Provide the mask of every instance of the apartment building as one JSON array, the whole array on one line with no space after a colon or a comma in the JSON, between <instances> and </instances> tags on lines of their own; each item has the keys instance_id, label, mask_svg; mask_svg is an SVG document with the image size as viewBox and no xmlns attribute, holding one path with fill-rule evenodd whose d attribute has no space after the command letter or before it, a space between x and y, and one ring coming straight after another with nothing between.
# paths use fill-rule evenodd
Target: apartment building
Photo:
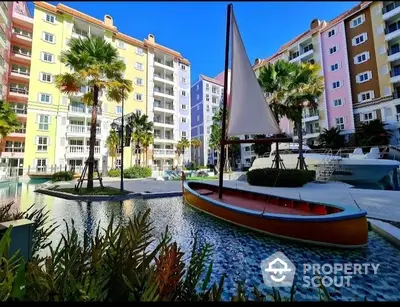
<instances>
[{"instance_id":1,"label":"apartment building","mask_svg":"<svg viewBox=\"0 0 400 307\"><path fill-rule=\"evenodd\" d=\"M177 158L175 154L177 140L180 133L178 101L180 85L178 77L181 67L185 66L186 74L190 74L190 63L177 52L156 43L153 35L142 41L119 32L111 16L105 15L102 21L61 4L54 6L44 2L34 2L34 26L28 104L24 168L39 171L52 166L73 166L79 169L88 157L89 147L91 108L82 104L82 97L89 90L83 87L79 93L67 96L57 89L54 80L55 75L69 71L59 60L61 52L67 50L70 39L75 37L101 37L115 46L126 65L125 78L132 80L134 89L126 100L124 106L124 114L135 113L148 115L150 120L154 122L154 148L149 148L147 164L168 165L177 164ZM111 158L108 154L106 143L112 121L122 115L122 106L116 102L108 100L105 93L101 91L96 138L95 157L101 170L121 165L121 158L114 159L116 165L111 165ZM145 164L145 155L134 155L132 147L124 147L124 167L137 163ZM170 155L167 149L173 150L174 155ZM190 129L186 130L190 138ZM190 101L181 102L188 105Z\"/></svg>"},{"instance_id":2,"label":"apartment building","mask_svg":"<svg viewBox=\"0 0 400 307\"><path fill-rule=\"evenodd\" d=\"M192 139L199 139L201 142L201 147L192 150L192 161L195 161L199 165L216 164L217 157L213 150L209 147L209 141L211 132L212 120L213 116L219 111L222 102L224 83L221 79L224 76L219 75L219 79L211 78L200 74L199 80L192 85L191 90L191 133Z\"/></svg>"},{"instance_id":3,"label":"apartment building","mask_svg":"<svg viewBox=\"0 0 400 307\"><path fill-rule=\"evenodd\" d=\"M0 99L5 100L7 95L8 73L9 62L10 50L10 46L12 11L12 2L0 1L0 83Z\"/></svg>"},{"instance_id":4,"label":"apartment building","mask_svg":"<svg viewBox=\"0 0 400 307\"><path fill-rule=\"evenodd\" d=\"M16 113L17 119L20 123L20 127L8 135L2 142L1 155L1 161L16 169L21 176L23 172L24 154L26 139L27 107L29 88L32 40L33 22L26 4L26 2L19 1L17 2L7 2L11 11L10 28L9 39L7 51L8 65L6 73L7 77L3 78L3 89L7 95L6 99L9 104L11 109Z\"/></svg>"},{"instance_id":5,"label":"apartment building","mask_svg":"<svg viewBox=\"0 0 400 307\"><path fill-rule=\"evenodd\" d=\"M316 144L318 136L323 128L337 127L345 134L353 133L357 124L375 119L382 119L394 133L393 143L399 143L400 101L397 94L400 93L400 51L399 47L400 27L400 2L378 2L364 1L328 22L316 20L311 21L310 29L280 48L277 53L264 60L256 60L254 68L257 77L261 67L280 59L291 61L308 61L321 64L325 83L325 92L318 100L318 112L305 111L303 117L303 133L306 142ZM280 122L280 126L283 131L297 139L295 130L292 123L283 117Z\"/></svg>"}]
</instances>

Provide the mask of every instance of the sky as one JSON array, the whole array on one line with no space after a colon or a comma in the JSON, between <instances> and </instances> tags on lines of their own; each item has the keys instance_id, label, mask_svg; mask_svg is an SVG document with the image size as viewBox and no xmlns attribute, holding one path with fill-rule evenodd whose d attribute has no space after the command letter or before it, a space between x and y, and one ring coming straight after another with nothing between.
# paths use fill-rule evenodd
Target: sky
<instances>
[{"instance_id":1,"label":"sky","mask_svg":"<svg viewBox=\"0 0 400 307\"><path fill-rule=\"evenodd\" d=\"M156 42L179 52L191 62L191 82L194 83L199 77L199 73L213 78L224 69L225 36L226 26L226 10L228 2L116 2L88 2L61 2L66 5L103 21L105 14L111 15L118 30L123 33L141 40L147 37L149 33L154 34ZM233 2L234 13L250 60L252 64L256 58L265 58L276 52L279 47L308 29L312 20L316 18L328 21L359 3L342 1L332 2L259 2L241 1L243 2ZM29 1L28 6L33 14L33 3ZM56 6L59 2L48 2Z\"/></svg>"}]
</instances>

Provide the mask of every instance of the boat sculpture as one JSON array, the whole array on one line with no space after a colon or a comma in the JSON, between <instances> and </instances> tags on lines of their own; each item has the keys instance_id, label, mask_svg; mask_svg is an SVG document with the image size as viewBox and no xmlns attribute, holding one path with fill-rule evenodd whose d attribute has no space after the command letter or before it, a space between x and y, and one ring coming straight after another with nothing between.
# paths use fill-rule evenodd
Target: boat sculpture
<instances>
[{"instance_id":1,"label":"boat sculpture","mask_svg":"<svg viewBox=\"0 0 400 307\"><path fill-rule=\"evenodd\" d=\"M182 188L184 198L187 204L208 214L231 223L263 233L281 238L321 245L348 248L355 248L365 246L368 240L368 229L366 217L367 213L359 208L337 204L327 204L270 195L233 188L223 187L224 146L230 143L283 142L290 142L290 139L284 139L270 138L262 140L227 140L226 135L232 136L257 134L276 135L281 134L279 126L263 94L245 50L234 16L231 4L228 4L225 61L224 92L221 147L220 156L219 186L196 181L196 182L187 181L182 174ZM228 87L229 49L230 35L232 35L232 55L230 87ZM229 113L228 128L225 127L227 110L229 106ZM230 93L228 102L228 92L230 88Z\"/></svg>"}]
</instances>

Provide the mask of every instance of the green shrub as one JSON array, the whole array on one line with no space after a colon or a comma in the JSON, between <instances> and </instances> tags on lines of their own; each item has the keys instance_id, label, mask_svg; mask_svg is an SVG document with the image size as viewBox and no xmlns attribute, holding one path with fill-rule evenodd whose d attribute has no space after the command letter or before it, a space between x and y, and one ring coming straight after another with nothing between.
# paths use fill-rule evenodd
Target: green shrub
<instances>
[{"instance_id":1,"label":"green shrub","mask_svg":"<svg viewBox=\"0 0 400 307\"><path fill-rule=\"evenodd\" d=\"M300 187L309 182L315 180L315 171L304 170L288 169L281 169L265 168L263 169L258 169L252 170L247 173L247 180L250 185L261 186L274 187Z\"/></svg>"},{"instance_id":2,"label":"green shrub","mask_svg":"<svg viewBox=\"0 0 400 307\"><path fill-rule=\"evenodd\" d=\"M52 175L52 180L53 182L62 181L69 181L73 179L74 172L68 171L60 171L62 172L57 172Z\"/></svg>"},{"instance_id":3,"label":"green shrub","mask_svg":"<svg viewBox=\"0 0 400 307\"><path fill-rule=\"evenodd\" d=\"M108 172L108 176L111 177L118 177L122 174L121 173L120 169L112 169Z\"/></svg>"},{"instance_id":4,"label":"green shrub","mask_svg":"<svg viewBox=\"0 0 400 307\"><path fill-rule=\"evenodd\" d=\"M152 175L152 171L151 168L147 167L135 166L133 166L127 169L124 169L124 178L144 178L149 177Z\"/></svg>"}]
</instances>

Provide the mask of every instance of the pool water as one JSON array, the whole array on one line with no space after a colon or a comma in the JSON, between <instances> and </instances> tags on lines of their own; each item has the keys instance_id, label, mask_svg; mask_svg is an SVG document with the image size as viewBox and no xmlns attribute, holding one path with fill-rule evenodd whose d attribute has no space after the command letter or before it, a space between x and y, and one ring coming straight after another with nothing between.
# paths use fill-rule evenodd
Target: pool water
<instances>
[{"instance_id":1,"label":"pool water","mask_svg":"<svg viewBox=\"0 0 400 307\"><path fill-rule=\"evenodd\" d=\"M328 291L335 300L364 300L375 301L400 300L400 275L398 271L400 264L400 251L375 233L370 231L368 246L363 249L350 251L316 247L277 239L262 235L230 224L216 219L193 209L184 203L181 197L144 200L139 199L120 202L94 202L90 203L65 200L39 194L33 192L38 182L15 184L9 187L0 187L0 196L3 204L8 199L14 198L18 201L17 206L23 211L34 203L36 208L46 207L50 212L50 216L53 221L57 221L62 225L52 237L53 243L57 242L64 230L63 219L68 221L74 219L76 229L81 235L85 229L92 235L98 224L103 227L107 226L111 216L115 216L117 220L125 221L136 213L151 208L150 218L153 222L154 234L157 238L164 232L167 225L174 239L186 254L190 254L190 248L194 232L198 232L199 240L213 245L213 253L212 258L214 265L212 281L217 283L222 275L226 274L223 297L226 300L236 293L237 281L243 281L248 288L256 286L264 293L270 290L263 284L260 266L261 261L278 251L282 252L296 265L297 269L295 280L297 287L296 300L318 300L317 290L302 287L303 272L299 271L302 263L369 263L380 264L378 274L356 275L352 277L350 287L328 287ZM289 296L289 288L281 288L281 294Z\"/></svg>"}]
</instances>

